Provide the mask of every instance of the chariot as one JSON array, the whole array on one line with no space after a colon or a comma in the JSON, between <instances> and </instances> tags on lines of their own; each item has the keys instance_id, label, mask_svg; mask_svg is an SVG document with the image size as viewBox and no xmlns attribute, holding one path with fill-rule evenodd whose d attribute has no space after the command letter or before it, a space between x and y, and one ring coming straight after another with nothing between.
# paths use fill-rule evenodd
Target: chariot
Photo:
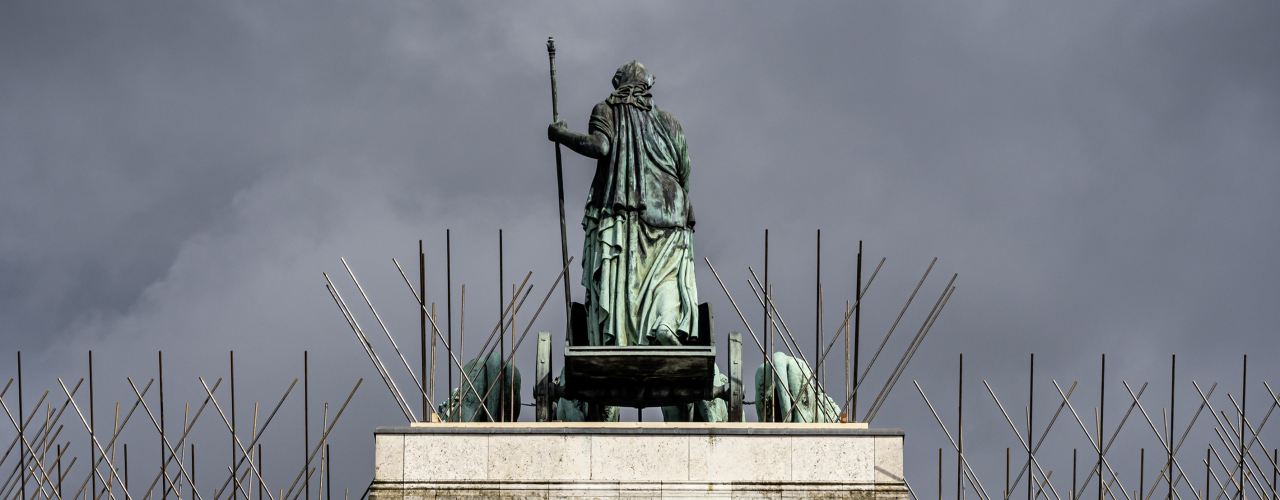
<instances>
[{"instance_id":1,"label":"chariot","mask_svg":"<svg viewBox=\"0 0 1280 500\"><path fill-rule=\"evenodd\" d=\"M563 375L559 381L553 380L552 341L550 332L541 332L538 338L534 393L537 421L550 421L554 419L552 403L561 398L589 403L588 412L597 415L603 405L641 408L679 405L714 399L722 399L727 403L730 421L741 421L743 401L742 353L741 334L735 331L728 335L728 384L717 386L715 364L717 353L711 304L699 304L698 340L690 345L671 346L653 345L627 346L588 346L586 312L583 304L574 302L571 307L570 329L565 341Z\"/></svg>"}]
</instances>

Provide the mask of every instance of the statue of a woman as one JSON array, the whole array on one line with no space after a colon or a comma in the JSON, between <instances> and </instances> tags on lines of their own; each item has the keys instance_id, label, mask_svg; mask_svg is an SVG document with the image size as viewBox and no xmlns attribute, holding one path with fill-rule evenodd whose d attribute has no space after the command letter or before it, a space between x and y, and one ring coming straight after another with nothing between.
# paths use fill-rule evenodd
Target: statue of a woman
<instances>
[{"instance_id":1,"label":"statue of a woman","mask_svg":"<svg viewBox=\"0 0 1280 500\"><path fill-rule=\"evenodd\" d=\"M677 118L653 105L650 90L655 80L643 65L633 60L618 69L612 80L614 92L592 110L587 134L570 131L564 121L550 124L547 137L581 154L598 160L582 223L585 233L582 283L586 288L587 329L590 345L679 345L697 338L697 298L691 240L695 221L688 195L690 164L685 138Z\"/></svg>"}]
</instances>

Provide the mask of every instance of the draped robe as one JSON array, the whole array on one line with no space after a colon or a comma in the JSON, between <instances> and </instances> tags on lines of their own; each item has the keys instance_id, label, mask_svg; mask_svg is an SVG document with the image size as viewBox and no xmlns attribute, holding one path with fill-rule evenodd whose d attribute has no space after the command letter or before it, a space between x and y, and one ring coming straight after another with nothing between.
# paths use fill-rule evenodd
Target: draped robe
<instances>
[{"instance_id":1,"label":"draped robe","mask_svg":"<svg viewBox=\"0 0 1280 500\"><path fill-rule=\"evenodd\" d=\"M582 224L585 232L582 283L586 288L588 336L591 345L638 345L687 343L697 338L697 298L691 240L695 221L688 196L690 165L685 138L677 118L651 104L646 85L621 85L609 99L594 106L587 133L607 136L610 146L608 154L598 160Z\"/></svg>"}]
</instances>

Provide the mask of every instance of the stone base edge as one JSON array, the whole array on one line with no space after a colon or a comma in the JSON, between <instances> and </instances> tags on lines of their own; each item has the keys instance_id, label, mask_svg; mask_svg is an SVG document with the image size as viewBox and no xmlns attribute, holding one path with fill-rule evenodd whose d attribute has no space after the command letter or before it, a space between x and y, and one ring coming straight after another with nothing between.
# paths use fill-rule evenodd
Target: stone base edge
<instances>
[{"instance_id":1,"label":"stone base edge","mask_svg":"<svg viewBox=\"0 0 1280 500\"><path fill-rule=\"evenodd\" d=\"M369 500L425 500L498 498L507 499L574 499L581 500L595 498L755 498L781 499L788 498L814 498L864 500L908 500L908 491L905 485L799 481L731 481L663 481L643 482L621 481L440 481L397 484L373 484L369 492Z\"/></svg>"}]
</instances>

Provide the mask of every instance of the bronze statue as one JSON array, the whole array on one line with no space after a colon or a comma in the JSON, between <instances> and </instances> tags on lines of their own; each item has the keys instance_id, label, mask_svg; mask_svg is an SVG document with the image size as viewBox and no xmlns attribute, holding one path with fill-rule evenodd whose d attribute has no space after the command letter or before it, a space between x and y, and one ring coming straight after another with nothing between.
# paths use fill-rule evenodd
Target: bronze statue
<instances>
[{"instance_id":1,"label":"bronze statue","mask_svg":"<svg viewBox=\"0 0 1280 500\"><path fill-rule=\"evenodd\" d=\"M611 81L615 90L593 109L586 134L571 131L562 119L548 126L548 138L598 162L581 223L585 232L582 283L586 288L587 331L590 345L679 345L698 339L697 297L691 239L695 222L689 195L690 162L684 135L676 117L654 105L650 91L656 79L643 65L633 60L619 68Z\"/></svg>"}]
</instances>

